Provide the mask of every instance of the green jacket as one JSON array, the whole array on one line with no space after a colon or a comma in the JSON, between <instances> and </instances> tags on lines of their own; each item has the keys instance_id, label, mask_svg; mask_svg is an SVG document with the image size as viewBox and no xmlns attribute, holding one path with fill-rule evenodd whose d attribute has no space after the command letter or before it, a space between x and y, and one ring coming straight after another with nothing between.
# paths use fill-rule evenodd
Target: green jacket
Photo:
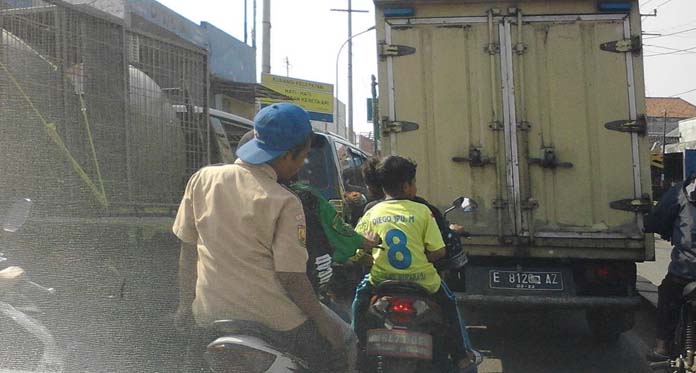
<instances>
[{"instance_id":1,"label":"green jacket","mask_svg":"<svg viewBox=\"0 0 696 373\"><path fill-rule=\"evenodd\" d=\"M296 183L289 186L293 191L308 191L312 193L319 202L319 216L323 230L326 236L334 250L331 258L338 263L344 263L355 254L363 241L363 236L354 231L352 227L344 221L333 206L315 189L305 184Z\"/></svg>"}]
</instances>

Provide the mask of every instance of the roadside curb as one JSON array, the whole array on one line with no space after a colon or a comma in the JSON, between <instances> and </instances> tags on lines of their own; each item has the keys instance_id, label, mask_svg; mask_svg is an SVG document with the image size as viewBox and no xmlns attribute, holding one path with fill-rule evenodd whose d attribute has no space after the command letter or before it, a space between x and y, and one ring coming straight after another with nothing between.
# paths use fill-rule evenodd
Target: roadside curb
<instances>
[{"instance_id":1,"label":"roadside curb","mask_svg":"<svg viewBox=\"0 0 696 373\"><path fill-rule=\"evenodd\" d=\"M641 296L651 304L655 307L657 307L658 293L657 286L645 278L638 275L636 282L636 289Z\"/></svg>"}]
</instances>

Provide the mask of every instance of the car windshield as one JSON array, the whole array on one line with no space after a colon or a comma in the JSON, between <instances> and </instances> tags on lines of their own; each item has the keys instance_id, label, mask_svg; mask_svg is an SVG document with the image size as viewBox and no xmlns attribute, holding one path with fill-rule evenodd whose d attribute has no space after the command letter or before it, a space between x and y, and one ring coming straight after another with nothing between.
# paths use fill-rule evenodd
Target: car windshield
<instances>
[{"instance_id":1,"label":"car windshield","mask_svg":"<svg viewBox=\"0 0 696 373\"><path fill-rule=\"evenodd\" d=\"M338 185L336 183L336 170L332 161L332 154L329 142L323 135L317 135L313 141L312 148L306 160L304 166L300 171L298 175L298 181L302 183L310 185L322 193L326 199L336 199L340 198Z\"/></svg>"}]
</instances>

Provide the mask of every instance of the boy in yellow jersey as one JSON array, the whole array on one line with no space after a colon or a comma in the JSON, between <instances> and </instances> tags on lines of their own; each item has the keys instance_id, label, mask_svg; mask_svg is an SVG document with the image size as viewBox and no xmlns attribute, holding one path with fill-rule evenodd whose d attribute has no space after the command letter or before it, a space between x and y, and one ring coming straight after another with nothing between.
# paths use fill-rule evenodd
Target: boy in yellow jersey
<instances>
[{"instance_id":1,"label":"boy in yellow jersey","mask_svg":"<svg viewBox=\"0 0 696 373\"><path fill-rule=\"evenodd\" d=\"M377 173L385 193L385 200L368 210L358 223L356 232L375 232L384 239L383 250L373 249L372 253L374 261L371 271L357 288L353 308L353 327L362 341L366 332L360 328L364 323L364 315L369 304L373 286L387 280L393 280L417 283L427 290L440 305L445 319L452 327L446 329L451 335L445 336L445 346L459 368L468 372L475 371L475 354L461 325L452 293L442 281L433 263L445 255L445 244L437 224L429 208L425 205L411 200L416 196L416 163L399 156L390 156L383 160L377 168Z\"/></svg>"}]
</instances>

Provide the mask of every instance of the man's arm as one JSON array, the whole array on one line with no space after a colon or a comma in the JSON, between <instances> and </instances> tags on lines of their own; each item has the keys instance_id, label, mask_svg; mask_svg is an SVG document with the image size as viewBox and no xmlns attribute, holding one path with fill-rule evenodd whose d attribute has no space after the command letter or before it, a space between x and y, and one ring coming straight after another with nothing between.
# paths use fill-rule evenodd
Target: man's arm
<instances>
[{"instance_id":1,"label":"man's arm","mask_svg":"<svg viewBox=\"0 0 696 373\"><path fill-rule=\"evenodd\" d=\"M176 314L175 322L177 329L186 329L191 326L193 322L192 313L192 304L195 297L195 288L197 280L197 264L198 256L196 244L182 242L180 251L179 266L179 303Z\"/></svg>"},{"instance_id":2,"label":"man's arm","mask_svg":"<svg viewBox=\"0 0 696 373\"><path fill-rule=\"evenodd\" d=\"M343 336L339 328L333 326L333 322L326 314L323 310L316 296L306 273L292 272L276 272L279 281L288 294L290 298L310 320L314 322L320 333L331 345L335 349L339 349L344 346Z\"/></svg>"}]
</instances>

